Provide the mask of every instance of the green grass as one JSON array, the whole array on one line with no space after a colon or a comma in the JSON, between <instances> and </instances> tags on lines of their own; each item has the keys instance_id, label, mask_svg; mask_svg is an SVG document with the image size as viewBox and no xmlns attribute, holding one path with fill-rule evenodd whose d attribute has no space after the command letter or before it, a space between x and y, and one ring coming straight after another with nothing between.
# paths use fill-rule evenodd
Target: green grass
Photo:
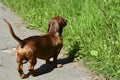
<instances>
[{"instance_id":1,"label":"green grass","mask_svg":"<svg viewBox=\"0 0 120 80\"><path fill-rule=\"evenodd\" d=\"M2 2L9 7L25 20L29 23L29 28L33 28L38 29L44 33L46 31L48 23L48 20L54 16L59 15L63 17L68 20L68 24L65 28L63 32L63 36L64 48L67 52L67 56L68 55L75 59L75 61L82 59L84 60L86 65L92 70L99 74L102 74L107 78L111 80L119 80L120 78L120 0L18 0L0 0Z\"/></svg>"}]
</instances>

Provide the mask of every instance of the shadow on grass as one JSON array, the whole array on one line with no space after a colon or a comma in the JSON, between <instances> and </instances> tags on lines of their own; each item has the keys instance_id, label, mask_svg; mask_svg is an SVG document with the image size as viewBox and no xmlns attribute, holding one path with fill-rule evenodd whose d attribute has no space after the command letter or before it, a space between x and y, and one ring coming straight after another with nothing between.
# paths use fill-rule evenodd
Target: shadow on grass
<instances>
[{"instance_id":1,"label":"shadow on grass","mask_svg":"<svg viewBox=\"0 0 120 80\"><path fill-rule=\"evenodd\" d=\"M76 41L75 41L71 47L73 49L69 51L68 54L69 58L73 59L79 56L76 55L77 53L80 49L80 42Z\"/></svg>"}]
</instances>

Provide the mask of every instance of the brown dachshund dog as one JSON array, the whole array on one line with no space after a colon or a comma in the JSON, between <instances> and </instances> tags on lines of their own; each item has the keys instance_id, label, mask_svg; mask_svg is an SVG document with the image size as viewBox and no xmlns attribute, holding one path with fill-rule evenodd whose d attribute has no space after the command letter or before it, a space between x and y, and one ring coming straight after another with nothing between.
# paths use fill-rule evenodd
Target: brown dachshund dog
<instances>
[{"instance_id":1,"label":"brown dachshund dog","mask_svg":"<svg viewBox=\"0 0 120 80\"><path fill-rule=\"evenodd\" d=\"M19 73L21 78L25 78L28 77L24 74L23 69L23 65L22 61L25 60L29 62L30 64L29 69L28 69L33 76L35 76L36 75L34 69L35 63L36 65L36 60L37 58L41 59L46 60L46 63L50 63L50 58L54 57L53 58L53 63L54 63L56 67L61 67L62 65L57 63L57 59L58 55L59 54L62 47L63 46L61 36L63 28L63 26L64 28L67 24L66 20L59 16L55 16L57 17L53 17L49 22L48 29L46 34L42 36L32 36L27 38L23 40L16 36L13 30L11 25L8 21L4 19L4 21L8 24L10 32L13 38L19 43L16 49L16 60L18 67L17 65L17 69Z\"/></svg>"}]
</instances>

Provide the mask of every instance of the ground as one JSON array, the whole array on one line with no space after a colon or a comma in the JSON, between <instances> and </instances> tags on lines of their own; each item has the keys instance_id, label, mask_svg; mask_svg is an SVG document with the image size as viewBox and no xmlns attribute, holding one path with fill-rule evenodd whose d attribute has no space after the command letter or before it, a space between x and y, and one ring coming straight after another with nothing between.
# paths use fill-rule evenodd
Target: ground
<instances>
[{"instance_id":1,"label":"ground","mask_svg":"<svg viewBox=\"0 0 120 80\"><path fill-rule=\"evenodd\" d=\"M8 25L3 21L3 17L4 18L10 22L12 24L15 34L21 38L22 39L23 39L29 36L36 35L40 35L40 32L38 31L27 29L27 25L22 19L15 15L15 13L11 12L11 10L3 5L4 4L0 3L0 80L20 80L19 74L18 73L16 69L15 49L16 45L17 47L17 42L12 38L9 32ZM27 70L29 64L24 64L24 72L30 76L24 80L41 80L39 79L46 80L104 80L101 78L99 78L95 76L93 76L93 74L82 65L82 62L74 62L70 59L66 58L65 56L63 57L64 52L62 51L59 57L59 58L58 62L63 64L63 67L61 68L53 68L53 66L51 65L46 65L44 60L37 59L37 65L35 66L35 70L38 74L39 75L35 77L31 76ZM45 25L44 27L46 27Z\"/></svg>"}]
</instances>

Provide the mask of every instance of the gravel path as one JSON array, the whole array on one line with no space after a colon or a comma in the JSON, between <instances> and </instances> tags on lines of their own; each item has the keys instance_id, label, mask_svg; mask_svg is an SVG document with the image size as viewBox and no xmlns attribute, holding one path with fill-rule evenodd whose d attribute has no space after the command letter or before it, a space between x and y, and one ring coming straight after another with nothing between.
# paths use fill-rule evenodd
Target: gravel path
<instances>
[{"instance_id":1,"label":"gravel path","mask_svg":"<svg viewBox=\"0 0 120 80\"><path fill-rule=\"evenodd\" d=\"M25 27L27 27L23 21L14 14L11 10L6 7L1 3L0 4L0 80L20 80L19 74L18 73L16 69L16 64L14 50L15 52L15 47L17 46L17 42L12 38L9 32L7 24L3 21L3 17L4 18L9 21L12 25L16 35L20 37L22 39L32 35L39 35L40 33L38 31L30 30ZM53 66L51 65L46 65L44 60L40 60L40 58L37 62L37 66L36 64L35 69L38 74L38 76L34 77L30 75L29 77L24 80L94 80L93 77L89 71L82 66L77 62L72 62L70 59L66 58L65 58L61 55L60 54L59 62L63 64L63 67L61 68L53 68ZM26 64L24 64L24 72L27 74L29 74L28 70L27 72L28 63ZM103 79L98 79L101 80ZM98 80L97 78L96 80Z\"/></svg>"}]
</instances>

